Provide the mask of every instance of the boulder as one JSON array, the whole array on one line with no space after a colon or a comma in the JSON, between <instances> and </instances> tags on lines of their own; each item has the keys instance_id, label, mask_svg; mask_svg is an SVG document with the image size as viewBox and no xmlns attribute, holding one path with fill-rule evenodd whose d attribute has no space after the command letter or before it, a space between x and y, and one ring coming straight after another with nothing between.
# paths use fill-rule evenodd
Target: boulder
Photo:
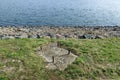
<instances>
[{"instance_id":1,"label":"boulder","mask_svg":"<svg viewBox=\"0 0 120 80\"><path fill-rule=\"evenodd\" d=\"M48 36L51 38L56 38L56 35L53 33L47 33L47 37Z\"/></svg>"},{"instance_id":2,"label":"boulder","mask_svg":"<svg viewBox=\"0 0 120 80\"><path fill-rule=\"evenodd\" d=\"M96 36L89 34L84 34L81 36L79 36L79 39L95 39L96 37Z\"/></svg>"},{"instance_id":3,"label":"boulder","mask_svg":"<svg viewBox=\"0 0 120 80\"><path fill-rule=\"evenodd\" d=\"M37 38L42 38L43 36L41 34L37 34Z\"/></svg>"},{"instance_id":4,"label":"boulder","mask_svg":"<svg viewBox=\"0 0 120 80\"><path fill-rule=\"evenodd\" d=\"M38 38L38 35L28 35L28 38Z\"/></svg>"},{"instance_id":5,"label":"boulder","mask_svg":"<svg viewBox=\"0 0 120 80\"><path fill-rule=\"evenodd\" d=\"M24 33L23 34L17 35L16 34L15 38L28 38L28 35Z\"/></svg>"},{"instance_id":6,"label":"boulder","mask_svg":"<svg viewBox=\"0 0 120 80\"><path fill-rule=\"evenodd\" d=\"M56 34L56 38L59 39L64 39L65 37L59 34Z\"/></svg>"},{"instance_id":7,"label":"boulder","mask_svg":"<svg viewBox=\"0 0 120 80\"><path fill-rule=\"evenodd\" d=\"M2 39L3 35L0 35L0 39Z\"/></svg>"},{"instance_id":8,"label":"boulder","mask_svg":"<svg viewBox=\"0 0 120 80\"><path fill-rule=\"evenodd\" d=\"M74 38L74 34L65 34L64 37L67 38Z\"/></svg>"},{"instance_id":9,"label":"boulder","mask_svg":"<svg viewBox=\"0 0 120 80\"><path fill-rule=\"evenodd\" d=\"M14 39L16 37L10 36L5 36L1 37L1 39Z\"/></svg>"},{"instance_id":10,"label":"boulder","mask_svg":"<svg viewBox=\"0 0 120 80\"><path fill-rule=\"evenodd\" d=\"M95 39L104 39L104 37L100 35L96 35Z\"/></svg>"}]
</instances>

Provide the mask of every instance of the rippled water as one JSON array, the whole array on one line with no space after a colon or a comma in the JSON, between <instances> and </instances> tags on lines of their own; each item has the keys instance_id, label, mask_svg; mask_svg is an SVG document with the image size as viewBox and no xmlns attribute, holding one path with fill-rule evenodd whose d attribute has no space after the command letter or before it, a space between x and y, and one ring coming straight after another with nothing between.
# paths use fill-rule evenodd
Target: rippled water
<instances>
[{"instance_id":1,"label":"rippled water","mask_svg":"<svg viewBox=\"0 0 120 80\"><path fill-rule=\"evenodd\" d=\"M120 0L0 0L0 25L120 25Z\"/></svg>"}]
</instances>

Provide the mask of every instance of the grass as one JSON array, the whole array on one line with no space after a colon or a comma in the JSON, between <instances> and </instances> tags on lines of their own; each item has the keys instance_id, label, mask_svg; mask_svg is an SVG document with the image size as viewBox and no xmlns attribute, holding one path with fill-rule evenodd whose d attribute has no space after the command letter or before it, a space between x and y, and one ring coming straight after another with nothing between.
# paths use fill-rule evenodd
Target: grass
<instances>
[{"instance_id":1,"label":"grass","mask_svg":"<svg viewBox=\"0 0 120 80\"><path fill-rule=\"evenodd\" d=\"M46 43L49 41L41 39L40 40L30 39L10 39L8 40L0 40L0 65L1 63L0 70L0 80L24 80L22 79L27 80L39 80L37 79L45 80L46 76L45 78L45 73L43 59L38 56L35 52L36 47L44 43Z\"/></svg>"},{"instance_id":2,"label":"grass","mask_svg":"<svg viewBox=\"0 0 120 80\"><path fill-rule=\"evenodd\" d=\"M14 39L0 40L0 80L120 80L120 38L109 38L107 39L92 39L94 40L88 39L84 40L72 39L61 40L47 39ZM55 41L59 42L60 46L64 48L69 49L75 54L79 56L77 57L76 61L72 64L70 65L63 71L53 70L49 70L45 69L45 64L42 58L37 54L35 54L35 51L38 46L51 42L51 41Z\"/></svg>"}]
</instances>

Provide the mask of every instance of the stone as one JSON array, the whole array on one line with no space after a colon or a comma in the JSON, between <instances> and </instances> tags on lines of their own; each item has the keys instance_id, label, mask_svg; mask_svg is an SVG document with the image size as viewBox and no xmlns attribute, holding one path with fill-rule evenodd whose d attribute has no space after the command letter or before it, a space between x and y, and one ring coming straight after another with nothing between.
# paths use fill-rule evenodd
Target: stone
<instances>
[{"instance_id":1,"label":"stone","mask_svg":"<svg viewBox=\"0 0 120 80\"><path fill-rule=\"evenodd\" d=\"M56 34L56 38L59 39L64 39L65 37L59 34Z\"/></svg>"},{"instance_id":2,"label":"stone","mask_svg":"<svg viewBox=\"0 0 120 80\"><path fill-rule=\"evenodd\" d=\"M63 69L67 68L67 67L70 63L71 65L73 61L74 62L77 56L75 56L75 55L71 53L72 54L67 55L63 55L55 57L54 63L59 70L65 70Z\"/></svg>"},{"instance_id":3,"label":"stone","mask_svg":"<svg viewBox=\"0 0 120 80\"><path fill-rule=\"evenodd\" d=\"M28 38L38 38L38 35L28 35Z\"/></svg>"},{"instance_id":4,"label":"stone","mask_svg":"<svg viewBox=\"0 0 120 80\"><path fill-rule=\"evenodd\" d=\"M51 33L47 33L47 37L48 36L51 38L56 38L55 34Z\"/></svg>"},{"instance_id":5,"label":"stone","mask_svg":"<svg viewBox=\"0 0 120 80\"><path fill-rule=\"evenodd\" d=\"M3 35L0 35L0 39L2 39Z\"/></svg>"},{"instance_id":6,"label":"stone","mask_svg":"<svg viewBox=\"0 0 120 80\"><path fill-rule=\"evenodd\" d=\"M45 59L45 63L46 62L49 64L45 67L48 69L58 69L62 71L66 68L67 68L67 66L71 64L73 62L74 62L77 57L77 56L72 53L69 51L65 49L58 47L58 43L49 43L49 44L42 46L42 51L40 48L36 48L38 49L37 52L39 55Z\"/></svg>"},{"instance_id":7,"label":"stone","mask_svg":"<svg viewBox=\"0 0 120 80\"><path fill-rule=\"evenodd\" d=\"M67 38L72 38L70 34L64 34L64 37Z\"/></svg>"},{"instance_id":8,"label":"stone","mask_svg":"<svg viewBox=\"0 0 120 80\"><path fill-rule=\"evenodd\" d=\"M46 67L47 69L54 70L58 68L53 64L53 63L49 63Z\"/></svg>"},{"instance_id":9,"label":"stone","mask_svg":"<svg viewBox=\"0 0 120 80\"><path fill-rule=\"evenodd\" d=\"M120 37L120 27L118 26L99 26L93 27L87 26L89 27L83 26L74 27L70 26L72 27L66 26L60 26L62 27L58 26L54 27L52 26L36 26L38 27L34 26L29 27L31 26L1 26L0 29L0 40L1 38L5 39L14 38L12 37L17 38L41 38L43 37L59 39L72 38L79 39L77 38L82 39L96 39L100 38L98 39L102 38L102 36L105 38L109 38L113 37L117 38L115 37Z\"/></svg>"},{"instance_id":10,"label":"stone","mask_svg":"<svg viewBox=\"0 0 120 80\"><path fill-rule=\"evenodd\" d=\"M95 39L104 39L104 37L100 35L96 35Z\"/></svg>"},{"instance_id":11,"label":"stone","mask_svg":"<svg viewBox=\"0 0 120 80\"><path fill-rule=\"evenodd\" d=\"M84 34L81 36L79 36L79 39L95 39L95 36L90 34Z\"/></svg>"},{"instance_id":12,"label":"stone","mask_svg":"<svg viewBox=\"0 0 120 80\"><path fill-rule=\"evenodd\" d=\"M1 37L1 39L14 39L16 37L10 36L5 36Z\"/></svg>"},{"instance_id":13,"label":"stone","mask_svg":"<svg viewBox=\"0 0 120 80\"><path fill-rule=\"evenodd\" d=\"M28 35L23 33L24 34L16 35L15 38L28 38Z\"/></svg>"},{"instance_id":14,"label":"stone","mask_svg":"<svg viewBox=\"0 0 120 80\"><path fill-rule=\"evenodd\" d=\"M37 38L42 38L42 35L38 34L37 33Z\"/></svg>"}]
</instances>

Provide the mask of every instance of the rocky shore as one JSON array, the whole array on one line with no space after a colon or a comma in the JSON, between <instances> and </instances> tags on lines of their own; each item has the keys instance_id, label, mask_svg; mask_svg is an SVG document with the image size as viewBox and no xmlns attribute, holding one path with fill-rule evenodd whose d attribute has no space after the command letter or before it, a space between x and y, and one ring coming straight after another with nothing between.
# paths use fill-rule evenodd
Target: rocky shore
<instances>
[{"instance_id":1,"label":"rocky shore","mask_svg":"<svg viewBox=\"0 0 120 80\"><path fill-rule=\"evenodd\" d=\"M84 39L91 39L104 38L119 37L120 37L120 27L118 26L106 26L90 27L81 26L73 27L58 27L42 26L38 27L40 26L35 27L33 26L34 27L22 26L1 26L0 29L0 39L18 38L43 38L41 37L51 38L62 39L69 38Z\"/></svg>"}]
</instances>

